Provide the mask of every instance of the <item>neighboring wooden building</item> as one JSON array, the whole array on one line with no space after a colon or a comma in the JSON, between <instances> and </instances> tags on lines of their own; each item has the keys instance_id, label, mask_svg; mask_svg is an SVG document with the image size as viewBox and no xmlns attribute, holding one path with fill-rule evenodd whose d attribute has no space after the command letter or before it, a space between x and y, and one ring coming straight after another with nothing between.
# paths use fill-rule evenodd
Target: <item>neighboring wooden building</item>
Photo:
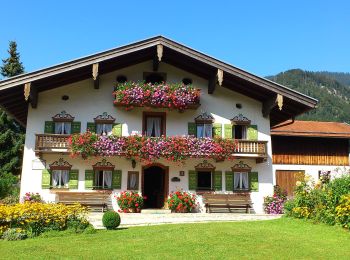
<instances>
[{"instance_id":1,"label":"neighboring wooden building","mask_svg":"<svg viewBox=\"0 0 350 260\"><path fill-rule=\"evenodd\" d=\"M311 175L316 181L319 177L319 173L326 171L328 172L343 171L349 168L349 153L350 125L345 123L331 122L303 121L288 121L271 128L271 134L273 154L272 158L273 164L273 169L275 173L275 183L283 188L287 190L288 194L291 195L296 182L306 174Z\"/></svg>"},{"instance_id":2,"label":"neighboring wooden building","mask_svg":"<svg viewBox=\"0 0 350 260\"><path fill-rule=\"evenodd\" d=\"M0 81L0 105L26 127L26 137L21 184L21 196L26 192L39 192L46 201L58 202L62 193L78 199L87 194L96 194L95 199L103 192L116 193L125 190L134 190L141 191L148 197L146 206L152 208L162 208L169 193L178 189L189 190L200 194L204 192L212 193L245 194L253 200L255 212L262 212L263 198L273 192L272 157L270 127L316 107L317 100L273 82L237 68L163 37L159 36L48 68ZM113 135L117 137L128 137L134 134L142 134L150 138L163 136L196 136L198 143L203 137L210 138L237 139L237 146L232 152L234 160L216 160L200 154L188 159L184 165L160 159L150 164L125 158L124 154L103 158L99 156L84 161L81 157L70 158L69 134L76 133L85 133L88 129L99 134ZM183 83L183 89L188 83L201 90L200 102L181 111L140 105L129 112L120 104L115 104L114 89L121 82L143 80L151 84L162 81L169 83Z\"/></svg>"}]
</instances>

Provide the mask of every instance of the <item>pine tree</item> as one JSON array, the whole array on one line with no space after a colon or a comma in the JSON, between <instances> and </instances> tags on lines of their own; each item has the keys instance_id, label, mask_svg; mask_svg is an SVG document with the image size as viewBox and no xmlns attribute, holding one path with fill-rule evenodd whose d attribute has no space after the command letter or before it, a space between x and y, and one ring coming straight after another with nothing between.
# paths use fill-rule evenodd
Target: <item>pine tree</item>
<instances>
[{"instance_id":1,"label":"pine tree","mask_svg":"<svg viewBox=\"0 0 350 260\"><path fill-rule=\"evenodd\" d=\"M12 119L2 110L0 110L0 178L3 173L7 172L12 173L16 175L20 173L21 162L24 139L24 129L17 122ZM10 57L2 60L4 65L0 67L1 73L4 77L10 77L18 75L24 72L24 68L20 60L20 56L17 50L17 45L15 41L10 41L8 53L10 54Z\"/></svg>"},{"instance_id":2,"label":"pine tree","mask_svg":"<svg viewBox=\"0 0 350 260\"><path fill-rule=\"evenodd\" d=\"M3 61L3 65L1 68L1 72L0 72L3 77L12 77L23 73L24 72L24 68L22 62L20 62L20 55L17 51L17 43L14 41L10 41L9 44L9 48L8 52L10 56L9 58L1 60Z\"/></svg>"}]
</instances>

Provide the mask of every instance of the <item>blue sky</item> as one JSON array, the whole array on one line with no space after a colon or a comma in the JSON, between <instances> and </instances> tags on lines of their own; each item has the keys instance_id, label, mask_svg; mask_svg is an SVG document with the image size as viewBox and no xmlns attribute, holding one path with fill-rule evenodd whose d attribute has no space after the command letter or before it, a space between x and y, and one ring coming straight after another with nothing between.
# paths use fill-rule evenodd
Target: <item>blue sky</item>
<instances>
[{"instance_id":1,"label":"blue sky","mask_svg":"<svg viewBox=\"0 0 350 260\"><path fill-rule=\"evenodd\" d=\"M0 57L5 59L9 40L16 40L27 72L42 68L157 35L163 35L188 46L261 76L269 75L294 68L299 68L316 71L322 70L350 72L350 1L295 0L285 1L280 0L230 1L150 1L86 1L71 0L49 1L38 0L36 1L13 0L0 2L1 15L0 20Z\"/></svg>"}]
</instances>

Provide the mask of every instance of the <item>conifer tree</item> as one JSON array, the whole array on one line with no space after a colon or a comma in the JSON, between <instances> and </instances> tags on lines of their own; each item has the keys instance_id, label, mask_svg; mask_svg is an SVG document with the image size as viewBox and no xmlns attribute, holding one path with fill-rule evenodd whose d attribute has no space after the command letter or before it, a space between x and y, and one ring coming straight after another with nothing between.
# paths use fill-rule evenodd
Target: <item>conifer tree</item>
<instances>
[{"instance_id":1,"label":"conifer tree","mask_svg":"<svg viewBox=\"0 0 350 260\"><path fill-rule=\"evenodd\" d=\"M17 43L14 41L10 41L9 44L9 51L8 49L9 57L7 58L2 60L3 64L1 67L1 72L0 72L3 77L12 77L23 73L24 72L24 68L22 62L20 62L20 55L17 51Z\"/></svg>"}]
</instances>

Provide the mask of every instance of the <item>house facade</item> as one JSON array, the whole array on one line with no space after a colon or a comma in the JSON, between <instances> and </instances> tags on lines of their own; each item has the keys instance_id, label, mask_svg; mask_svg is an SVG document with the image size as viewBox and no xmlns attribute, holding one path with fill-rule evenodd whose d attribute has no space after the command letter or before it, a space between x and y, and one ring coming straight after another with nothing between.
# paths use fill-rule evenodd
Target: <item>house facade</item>
<instances>
[{"instance_id":1,"label":"house facade","mask_svg":"<svg viewBox=\"0 0 350 260\"><path fill-rule=\"evenodd\" d=\"M96 193L105 192L113 194L126 190L137 190L147 197L145 208L163 208L169 193L180 189L192 191L200 195L204 193L215 193L246 194L251 197L255 212L262 212L263 197L272 193L274 182L270 127L315 107L317 101L311 98L227 64L163 37L155 37L150 39L5 80L0 82L0 105L26 127L26 134L21 181L21 195L27 192L39 192L46 201L59 202L61 193ZM158 93L152 92L161 83L168 86L178 86L172 96L185 96L193 90L198 94L196 102L183 105L176 107L163 107L166 101L157 99L158 105L141 102L137 104L124 103L127 90L120 90L129 85L129 98L135 98L137 91L141 91L144 99L149 93L146 89L151 88L153 99L158 98L169 90L160 89ZM88 156L81 151L72 156L71 134L82 138L85 132L97 134L98 148L94 145L94 156ZM184 144L190 152L180 160L174 159L183 156L173 152L174 147L166 148L159 157L154 155L172 137L177 138L174 145ZM130 147L134 148L132 155L124 150L116 152L121 147L120 142L128 142ZM130 146L132 142L141 137L144 147ZM206 145L214 145L218 150L205 150ZM148 161L140 155L148 155ZM226 148L224 157L221 147ZM77 143L85 141L78 139Z\"/></svg>"},{"instance_id":2,"label":"house facade","mask_svg":"<svg viewBox=\"0 0 350 260\"><path fill-rule=\"evenodd\" d=\"M350 135L350 125L345 123L333 122L303 121L287 121L276 126L271 129L271 134L273 154L272 157L275 183L287 191L288 195L292 196L295 183L306 175L311 176L314 181L318 181L322 175L328 175L333 176L340 175L349 171L350 167L349 155L350 155L349 145Z\"/></svg>"}]
</instances>

